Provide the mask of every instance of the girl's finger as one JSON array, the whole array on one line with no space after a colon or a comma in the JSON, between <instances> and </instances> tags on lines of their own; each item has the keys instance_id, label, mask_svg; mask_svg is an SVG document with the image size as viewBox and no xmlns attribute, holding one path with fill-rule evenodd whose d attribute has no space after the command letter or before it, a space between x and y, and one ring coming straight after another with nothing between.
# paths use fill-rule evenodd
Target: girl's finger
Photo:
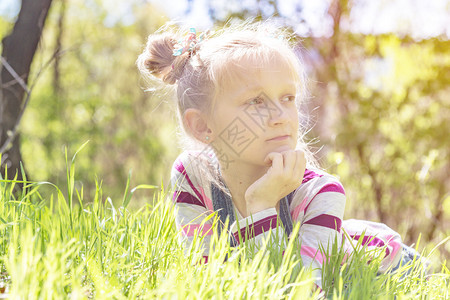
<instances>
[{"instance_id":1,"label":"girl's finger","mask_svg":"<svg viewBox=\"0 0 450 300\"><path fill-rule=\"evenodd\" d=\"M283 169L283 157L281 153L276 153L274 152L272 156L271 154L272 166L272 170L277 172L281 172Z\"/></svg>"},{"instance_id":2,"label":"girl's finger","mask_svg":"<svg viewBox=\"0 0 450 300\"><path fill-rule=\"evenodd\" d=\"M304 153L302 150L297 150L295 151L296 159L295 169L295 174L294 176L298 178L303 178L305 170L306 165L306 161Z\"/></svg>"},{"instance_id":3,"label":"girl's finger","mask_svg":"<svg viewBox=\"0 0 450 300\"><path fill-rule=\"evenodd\" d=\"M296 153L293 151L284 151L286 152L282 152L283 158L284 168L284 172L288 175L294 174L293 173L295 169L297 157Z\"/></svg>"},{"instance_id":4,"label":"girl's finger","mask_svg":"<svg viewBox=\"0 0 450 300\"><path fill-rule=\"evenodd\" d=\"M278 153L276 152L271 152L265 157L264 162L266 165L271 166L272 164L272 163L274 156Z\"/></svg>"}]
</instances>

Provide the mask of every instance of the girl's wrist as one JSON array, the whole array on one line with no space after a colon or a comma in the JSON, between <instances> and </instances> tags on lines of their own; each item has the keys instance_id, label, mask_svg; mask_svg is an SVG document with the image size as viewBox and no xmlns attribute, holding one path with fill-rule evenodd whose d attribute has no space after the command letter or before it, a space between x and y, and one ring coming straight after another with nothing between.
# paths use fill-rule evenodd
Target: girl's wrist
<instances>
[{"instance_id":1,"label":"girl's wrist","mask_svg":"<svg viewBox=\"0 0 450 300\"><path fill-rule=\"evenodd\" d=\"M246 202L247 214L249 215L257 213L267 209L274 208L275 208L276 204L276 201L267 201L266 199L262 199L254 197L250 197L247 199L246 197Z\"/></svg>"},{"instance_id":2,"label":"girl's wrist","mask_svg":"<svg viewBox=\"0 0 450 300\"><path fill-rule=\"evenodd\" d=\"M251 207L247 206L247 215L250 216L268 209L275 208L274 206L259 206Z\"/></svg>"}]
</instances>

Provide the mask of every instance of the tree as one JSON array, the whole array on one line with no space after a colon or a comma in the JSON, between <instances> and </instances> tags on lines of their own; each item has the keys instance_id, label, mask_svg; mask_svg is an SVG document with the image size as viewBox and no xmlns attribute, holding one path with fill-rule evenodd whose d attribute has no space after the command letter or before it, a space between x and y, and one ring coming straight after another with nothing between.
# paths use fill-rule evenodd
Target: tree
<instances>
[{"instance_id":1,"label":"tree","mask_svg":"<svg viewBox=\"0 0 450 300\"><path fill-rule=\"evenodd\" d=\"M22 158L20 150L20 136L16 131L30 95L30 90L27 85L28 83L30 67L37 48L52 0L22 0L22 5L16 22L11 33L2 40L3 48L1 61L2 63L0 78L0 153L2 153L1 168L1 173L5 178L5 174L13 175L17 172L17 180L23 180L21 171L19 171ZM27 98L23 99L26 93Z\"/></svg>"}]
</instances>

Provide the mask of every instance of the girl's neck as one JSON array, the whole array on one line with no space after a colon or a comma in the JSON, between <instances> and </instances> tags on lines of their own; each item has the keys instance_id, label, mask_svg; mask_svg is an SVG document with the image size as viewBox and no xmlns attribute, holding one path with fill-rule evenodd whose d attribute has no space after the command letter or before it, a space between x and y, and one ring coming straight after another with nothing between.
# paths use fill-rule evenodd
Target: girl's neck
<instances>
[{"instance_id":1,"label":"girl's neck","mask_svg":"<svg viewBox=\"0 0 450 300\"><path fill-rule=\"evenodd\" d=\"M253 183L264 175L269 167L265 166L258 166L245 164L241 164L238 166L230 166L227 168L220 168L221 176L229 190L231 194L233 202L239 212L243 217L247 217L247 211L245 198L245 194L249 186L251 186Z\"/></svg>"}]
</instances>

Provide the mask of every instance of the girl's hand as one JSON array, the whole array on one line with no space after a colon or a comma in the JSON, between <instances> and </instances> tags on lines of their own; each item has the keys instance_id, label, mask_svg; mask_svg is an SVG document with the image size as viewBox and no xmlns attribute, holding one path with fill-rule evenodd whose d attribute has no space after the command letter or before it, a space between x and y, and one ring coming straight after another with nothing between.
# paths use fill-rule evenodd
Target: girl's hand
<instances>
[{"instance_id":1,"label":"girl's hand","mask_svg":"<svg viewBox=\"0 0 450 300\"><path fill-rule=\"evenodd\" d=\"M306 162L304 152L300 150L290 150L279 153L277 152L271 152L266 156L265 161L268 165L271 165L266 174L252 184L247 190L245 194L245 198L247 207L247 214L253 214L268 208L275 207L280 199L284 197L297 188L300 184L303 178L306 166Z\"/></svg>"}]
</instances>

